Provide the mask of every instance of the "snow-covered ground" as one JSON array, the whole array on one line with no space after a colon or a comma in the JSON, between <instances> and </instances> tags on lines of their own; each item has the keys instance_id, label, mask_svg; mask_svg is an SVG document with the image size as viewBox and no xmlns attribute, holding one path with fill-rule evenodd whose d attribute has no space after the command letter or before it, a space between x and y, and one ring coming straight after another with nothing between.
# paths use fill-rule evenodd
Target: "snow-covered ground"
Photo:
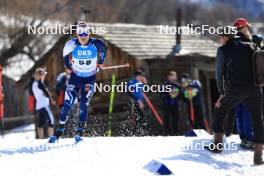
<instances>
[{"instance_id":1,"label":"snow-covered ground","mask_svg":"<svg viewBox=\"0 0 264 176\"><path fill-rule=\"evenodd\" d=\"M31 140L35 139L35 125L33 124L29 124L31 125L24 125L20 127L14 129L10 131L11 132L5 135L1 136L0 137L0 142L2 138L3 141L4 140L6 139L11 140L23 139L27 140Z\"/></svg>"},{"instance_id":2,"label":"snow-covered ground","mask_svg":"<svg viewBox=\"0 0 264 176\"><path fill-rule=\"evenodd\" d=\"M164 164L177 176L197 176L201 175L205 176L259 176L264 175L264 166L254 166L252 163L253 152L243 150L238 146L239 140L238 136L233 136L226 139L226 143L234 150L226 150L221 154L212 154L200 147L204 141L209 142L212 136L198 137L185 137L181 136L177 137L106 137L84 138L84 141L75 145L73 139L62 139L56 144L48 144L46 140L35 140L32 132L24 132L23 136L20 135L16 138L17 133L0 137L0 171L1 175L40 176L59 176L78 175L82 176L86 175L91 176L140 176L155 175L146 169L146 165L154 160Z\"/></svg>"}]
</instances>

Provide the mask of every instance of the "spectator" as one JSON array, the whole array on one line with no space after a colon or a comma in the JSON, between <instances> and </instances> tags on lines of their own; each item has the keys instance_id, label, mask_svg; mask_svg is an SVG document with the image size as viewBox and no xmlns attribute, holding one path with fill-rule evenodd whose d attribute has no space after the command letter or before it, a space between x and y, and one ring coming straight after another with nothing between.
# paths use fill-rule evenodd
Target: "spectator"
<instances>
[{"instance_id":1,"label":"spectator","mask_svg":"<svg viewBox=\"0 0 264 176\"><path fill-rule=\"evenodd\" d=\"M56 103L51 99L50 98L50 93L44 83L45 77L47 73L44 68L37 68L35 72L35 80L32 85L32 91L36 100L36 110L38 117L38 122L37 134L40 139L44 138L44 127L47 121L48 121L48 135L51 136L53 135L54 131L54 117L52 112L51 111L50 106L50 102L51 100L52 104Z\"/></svg>"},{"instance_id":2,"label":"spectator","mask_svg":"<svg viewBox=\"0 0 264 176\"><path fill-rule=\"evenodd\" d=\"M179 132L177 127L178 125L180 115L179 114L179 101L181 96L180 95L180 86L178 82L177 81L177 73L174 71L170 71L168 75L168 79L164 84L164 86L166 86L170 85L171 87L171 91L169 92L162 92L161 95L162 100L163 104L164 119L164 123L166 130L166 135L175 135Z\"/></svg>"},{"instance_id":3,"label":"spectator","mask_svg":"<svg viewBox=\"0 0 264 176\"><path fill-rule=\"evenodd\" d=\"M250 119L250 114L248 111L248 109L244 103L242 103L237 107L236 122L237 130L241 140L241 142L240 146L245 149L254 149L253 138L253 134L252 125ZM252 42L256 44L260 49L261 45L261 41L263 40L262 36L256 35L251 35L247 27L244 30L238 29L238 36L242 35L240 33L244 34L245 36L252 36L246 38L253 41ZM242 41L248 41L242 38L244 37L237 37Z\"/></svg>"},{"instance_id":4,"label":"spectator","mask_svg":"<svg viewBox=\"0 0 264 176\"><path fill-rule=\"evenodd\" d=\"M205 128L204 119L203 115L204 117L203 103L201 89L201 84L199 80L192 80L189 76L189 75L185 73L185 74L182 75L181 80L181 85L182 89L183 99L186 104L188 108L187 107L189 114L188 113L189 120L190 125L191 123L191 128L200 129L198 128L207 129Z\"/></svg>"},{"instance_id":5,"label":"spectator","mask_svg":"<svg viewBox=\"0 0 264 176\"><path fill-rule=\"evenodd\" d=\"M240 103L235 109L235 112L233 109L228 115L227 123L226 132L227 137L231 134L233 126L234 117L236 117L236 123L237 131L240 137L241 141L241 142L240 146L244 149L254 149L253 139L253 135L252 126L250 119L250 115L248 111L248 109L244 103ZM261 36L257 35L252 35L252 37L247 37L248 41L240 37L241 33L245 35L246 36L251 36L249 31L246 27L244 30L238 29L237 39L248 42L252 39L252 42L256 44L260 49L261 45L261 41L264 39Z\"/></svg>"},{"instance_id":6,"label":"spectator","mask_svg":"<svg viewBox=\"0 0 264 176\"><path fill-rule=\"evenodd\" d=\"M223 149L223 144L224 122L226 116L229 111L241 102L245 103L249 111L252 118L253 130L253 140L255 143L254 164L259 165L264 163L262 156L264 140L263 106L263 101L261 87L259 86L255 86L253 77L252 64L252 57L254 52L252 48L247 43L252 41L250 40L251 36L248 30L249 26L250 26L246 19L240 18L235 21L235 25L238 29L237 38L229 39L227 41L224 45L218 48L217 53L217 58L221 59L216 63L221 65L216 67L222 69L220 72L222 73L221 77L222 81L225 80L226 86L224 91L222 86L217 88L225 94L220 96L216 103L215 108L214 120L213 124L214 136L214 142L207 147L206 148L211 151L217 153L221 152Z\"/></svg>"},{"instance_id":7,"label":"spectator","mask_svg":"<svg viewBox=\"0 0 264 176\"><path fill-rule=\"evenodd\" d=\"M247 107L246 107L245 103L240 103L236 108L236 123L237 131L241 140L241 145L240 143L241 148L246 149L254 149L254 145L252 139L253 141L253 135L252 124L250 120L250 114Z\"/></svg>"},{"instance_id":8,"label":"spectator","mask_svg":"<svg viewBox=\"0 0 264 176\"><path fill-rule=\"evenodd\" d=\"M225 88L226 90L224 83L226 82L222 81L222 79L223 71L221 63L222 61L220 57L217 57L216 60L216 67L217 65L216 72L216 81L219 95L223 96L225 93ZM224 45L228 42L227 41L235 37L235 34L232 33L232 27L230 26L225 26L220 32L219 37L219 41L220 45ZM233 130L234 122L234 118L236 114L236 107L233 108L233 109L229 111L227 117L225 127L225 134L226 136L230 136Z\"/></svg>"}]
</instances>

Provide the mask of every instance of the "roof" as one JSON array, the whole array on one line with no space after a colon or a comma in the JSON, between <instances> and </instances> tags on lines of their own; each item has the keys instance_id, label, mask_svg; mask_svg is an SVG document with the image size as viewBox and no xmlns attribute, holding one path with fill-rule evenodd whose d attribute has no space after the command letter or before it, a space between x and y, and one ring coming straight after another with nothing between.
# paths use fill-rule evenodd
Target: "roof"
<instances>
[{"instance_id":1,"label":"roof","mask_svg":"<svg viewBox=\"0 0 264 176\"><path fill-rule=\"evenodd\" d=\"M175 34L171 33L164 33L164 31L161 31L161 25L150 25L128 24L123 24L119 23L115 24L97 23L91 23L91 26L98 27L105 27L105 34L101 35L104 39L120 48L129 54L134 56L138 59L154 59L158 58L160 59L164 59L171 54L172 50L176 43ZM177 55L201 55L211 57L215 57L216 53L217 45L215 42L200 35L188 34L182 34L181 41L181 45L182 51ZM172 25L168 28L173 27Z\"/></svg>"}]
</instances>

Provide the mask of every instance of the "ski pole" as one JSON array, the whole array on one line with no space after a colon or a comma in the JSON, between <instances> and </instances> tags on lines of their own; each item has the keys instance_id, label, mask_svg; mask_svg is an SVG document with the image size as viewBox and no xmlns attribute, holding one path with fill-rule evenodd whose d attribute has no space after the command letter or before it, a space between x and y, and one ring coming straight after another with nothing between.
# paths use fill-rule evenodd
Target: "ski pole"
<instances>
[{"instance_id":1,"label":"ski pole","mask_svg":"<svg viewBox=\"0 0 264 176\"><path fill-rule=\"evenodd\" d=\"M211 130L209 126L208 120L205 116L204 121L204 123L207 131L210 135L211 134Z\"/></svg>"},{"instance_id":2,"label":"ski pole","mask_svg":"<svg viewBox=\"0 0 264 176\"><path fill-rule=\"evenodd\" d=\"M190 111L191 119L193 123L193 127L195 123L195 117L193 103L192 98L190 101Z\"/></svg>"},{"instance_id":3,"label":"ski pole","mask_svg":"<svg viewBox=\"0 0 264 176\"><path fill-rule=\"evenodd\" d=\"M203 99L202 100L202 109L203 117L205 118L203 118L206 130L209 134L212 134L212 131L211 131L208 119L206 115L205 109L205 105Z\"/></svg>"},{"instance_id":4,"label":"ski pole","mask_svg":"<svg viewBox=\"0 0 264 176\"><path fill-rule=\"evenodd\" d=\"M109 109L109 113L108 126L108 134L106 135L111 136L112 136L112 115L113 107L114 97L115 93L114 86L116 82L116 79L115 74L112 74L112 80L111 85L112 87L110 95Z\"/></svg>"},{"instance_id":5,"label":"ski pole","mask_svg":"<svg viewBox=\"0 0 264 176\"><path fill-rule=\"evenodd\" d=\"M130 65L129 63L122 65L109 66L100 68L103 70L114 69L119 68L123 68L130 67Z\"/></svg>"},{"instance_id":6,"label":"ski pole","mask_svg":"<svg viewBox=\"0 0 264 176\"><path fill-rule=\"evenodd\" d=\"M161 125L165 124L164 123L161 117L157 111L154 107L153 105L147 96L144 92L142 92L144 97L146 101L153 113L157 120L160 124Z\"/></svg>"},{"instance_id":7,"label":"ski pole","mask_svg":"<svg viewBox=\"0 0 264 176\"><path fill-rule=\"evenodd\" d=\"M193 98L194 94L193 93L193 89L191 88L189 88L185 91L184 96L189 99L189 111L190 115L189 113L191 120L190 118L191 122L190 122L192 126L191 128L194 128L195 126L195 115L193 103Z\"/></svg>"}]
</instances>

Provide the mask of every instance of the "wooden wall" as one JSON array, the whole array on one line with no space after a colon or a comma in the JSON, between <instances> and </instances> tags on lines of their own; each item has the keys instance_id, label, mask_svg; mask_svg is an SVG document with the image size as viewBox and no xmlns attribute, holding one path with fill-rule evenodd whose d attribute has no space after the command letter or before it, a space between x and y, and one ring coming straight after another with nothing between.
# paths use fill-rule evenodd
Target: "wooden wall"
<instances>
[{"instance_id":1,"label":"wooden wall","mask_svg":"<svg viewBox=\"0 0 264 176\"><path fill-rule=\"evenodd\" d=\"M30 114L27 107L27 101L28 93L22 88L17 86L15 82L11 79L4 76L3 75L3 79L4 97L4 117L10 117L22 115L26 115Z\"/></svg>"}]
</instances>

